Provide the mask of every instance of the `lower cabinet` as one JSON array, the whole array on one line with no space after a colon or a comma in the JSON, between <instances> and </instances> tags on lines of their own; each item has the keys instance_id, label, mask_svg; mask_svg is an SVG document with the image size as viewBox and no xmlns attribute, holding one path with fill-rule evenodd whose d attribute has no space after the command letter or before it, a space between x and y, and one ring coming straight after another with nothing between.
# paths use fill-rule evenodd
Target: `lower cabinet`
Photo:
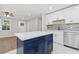
<instances>
[{"instance_id":1,"label":"lower cabinet","mask_svg":"<svg viewBox=\"0 0 79 59\"><path fill-rule=\"evenodd\" d=\"M24 54L41 54L45 53L45 40L44 36L40 37L39 37L28 40L23 42L24 44Z\"/></svg>"},{"instance_id":2,"label":"lower cabinet","mask_svg":"<svg viewBox=\"0 0 79 59\"><path fill-rule=\"evenodd\" d=\"M17 41L15 36L11 37L0 38L0 53L4 53L14 49L16 49L17 45Z\"/></svg>"},{"instance_id":3,"label":"lower cabinet","mask_svg":"<svg viewBox=\"0 0 79 59\"><path fill-rule=\"evenodd\" d=\"M64 44L65 46L70 47L74 49L79 50L79 32L75 31L76 32L72 31L70 32L65 32L64 37Z\"/></svg>"},{"instance_id":4,"label":"lower cabinet","mask_svg":"<svg viewBox=\"0 0 79 59\"><path fill-rule=\"evenodd\" d=\"M46 44L45 48L46 47L45 51L46 49L46 53L50 54L53 50L53 35L49 34L51 35L47 35L45 38L46 41L45 46Z\"/></svg>"},{"instance_id":5,"label":"lower cabinet","mask_svg":"<svg viewBox=\"0 0 79 59\"><path fill-rule=\"evenodd\" d=\"M0 40L0 54L4 52L4 49L3 40Z\"/></svg>"},{"instance_id":6,"label":"lower cabinet","mask_svg":"<svg viewBox=\"0 0 79 59\"><path fill-rule=\"evenodd\" d=\"M19 48L21 49L18 49L19 51L23 50L23 54L48 54L52 52L53 49L53 35L52 34L46 35L45 36L37 37L36 38L29 39L22 42L23 45L20 46ZM18 43L19 43L18 46L21 44L21 41L18 41ZM21 54L21 52L18 52L18 54ZM19 39L18 39L19 40ZM20 43L19 42L20 42ZM21 48L20 47L21 47ZM22 48L23 48L23 49Z\"/></svg>"}]
</instances>

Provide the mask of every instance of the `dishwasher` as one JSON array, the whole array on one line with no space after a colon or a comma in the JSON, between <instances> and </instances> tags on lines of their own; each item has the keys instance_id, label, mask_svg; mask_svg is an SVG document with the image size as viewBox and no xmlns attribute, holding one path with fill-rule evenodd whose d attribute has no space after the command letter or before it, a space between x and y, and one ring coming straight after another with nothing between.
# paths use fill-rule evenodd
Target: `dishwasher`
<instances>
[{"instance_id":1,"label":"dishwasher","mask_svg":"<svg viewBox=\"0 0 79 59\"><path fill-rule=\"evenodd\" d=\"M64 46L74 49L79 50L79 31L67 31L65 32L64 33L64 42L63 40Z\"/></svg>"}]
</instances>

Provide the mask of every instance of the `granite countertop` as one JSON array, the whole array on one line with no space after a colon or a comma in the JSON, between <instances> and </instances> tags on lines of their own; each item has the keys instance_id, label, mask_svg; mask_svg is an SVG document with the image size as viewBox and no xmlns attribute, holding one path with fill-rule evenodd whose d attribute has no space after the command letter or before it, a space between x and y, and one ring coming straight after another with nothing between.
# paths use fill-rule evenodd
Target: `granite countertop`
<instances>
[{"instance_id":1,"label":"granite countertop","mask_svg":"<svg viewBox=\"0 0 79 59\"><path fill-rule=\"evenodd\" d=\"M33 32L28 32L18 33L14 34L20 39L23 40L27 40L33 38L38 37L49 34L54 34L52 32L44 31L35 31Z\"/></svg>"}]
</instances>

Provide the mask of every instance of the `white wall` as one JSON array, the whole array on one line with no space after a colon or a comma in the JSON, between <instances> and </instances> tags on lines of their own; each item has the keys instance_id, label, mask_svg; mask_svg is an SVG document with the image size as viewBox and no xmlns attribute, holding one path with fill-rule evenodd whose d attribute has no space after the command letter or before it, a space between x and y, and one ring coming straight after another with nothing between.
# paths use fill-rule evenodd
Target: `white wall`
<instances>
[{"instance_id":1,"label":"white wall","mask_svg":"<svg viewBox=\"0 0 79 59\"><path fill-rule=\"evenodd\" d=\"M18 28L19 30L17 31L22 32L26 32L26 28L27 30L26 25L26 21L25 20L22 20L18 21ZM21 26L20 23L24 23L24 26Z\"/></svg>"},{"instance_id":2,"label":"white wall","mask_svg":"<svg viewBox=\"0 0 79 59\"><path fill-rule=\"evenodd\" d=\"M0 36L11 36L15 34L13 33L23 32L21 31L26 31L27 27L26 29L26 25L25 28L21 29L19 27L18 22L20 21L24 21L26 24L26 20L21 20L12 18L8 18L10 19L10 30L2 30L2 29L1 27L0 30L1 28L0 32ZM2 27L1 25L1 21L6 18L3 18L2 20L1 18L0 25Z\"/></svg>"},{"instance_id":3,"label":"white wall","mask_svg":"<svg viewBox=\"0 0 79 59\"><path fill-rule=\"evenodd\" d=\"M17 32L18 32L18 26L17 22L19 22L15 19L10 19L10 30L2 30L0 31L0 35L12 35Z\"/></svg>"},{"instance_id":4,"label":"white wall","mask_svg":"<svg viewBox=\"0 0 79 59\"><path fill-rule=\"evenodd\" d=\"M46 24L47 22L46 17L47 16L43 14L42 17L42 31L48 30L47 29Z\"/></svg>"},{"instance_id":5,"label":"white wall","mask_svg":"<svg viewBox=\"0 0 79 59\"><path fill-rule=\"evenodd\" d=\"M20 21L24 21L26 24L25 28L24 29L26 30L23 30L27 32L32 31L41 31L42 29L42 19L38 17L34 17L36 18L33 18L29 20L22 20L14 19L10 19L10 24L11 24L10 28L11 26L10 30L1 30L0 32L0 36L4 35L5 37L6 35L9 36L13 35L13 34L18 32L22 32L22 28L21 31L18 25L19 20ZM1 25L1 20L0 22L0 27Z\"/></svg>"},{"instance_id":6,"label":"white wall","mask_svg":"<svg viewBox=\"0 0 79 59\"><path fill-rule=\"evenodd\" d=\"M42 19L37 17L33 18L27 21L27 29L28 33L30 31L41 31L42 27Z\"/></svg>"}]
</instances>

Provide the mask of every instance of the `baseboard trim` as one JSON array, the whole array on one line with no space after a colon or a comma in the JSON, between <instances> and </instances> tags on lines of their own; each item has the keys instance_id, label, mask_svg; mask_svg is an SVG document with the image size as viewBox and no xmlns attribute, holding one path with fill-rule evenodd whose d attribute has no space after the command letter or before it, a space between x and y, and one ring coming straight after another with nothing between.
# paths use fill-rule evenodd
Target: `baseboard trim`
<instances>
[{"instance_id":1,"label":"baseboard trim","mask_svg":"<svg viewBox=\"0 0 79 59\"><path fill-rule=\"evenodd\" d=\"M67 45L63 45L66 47L73 48L71 49L79 50L78 48L75 48Z\"/></svg>"}]
</instances>

